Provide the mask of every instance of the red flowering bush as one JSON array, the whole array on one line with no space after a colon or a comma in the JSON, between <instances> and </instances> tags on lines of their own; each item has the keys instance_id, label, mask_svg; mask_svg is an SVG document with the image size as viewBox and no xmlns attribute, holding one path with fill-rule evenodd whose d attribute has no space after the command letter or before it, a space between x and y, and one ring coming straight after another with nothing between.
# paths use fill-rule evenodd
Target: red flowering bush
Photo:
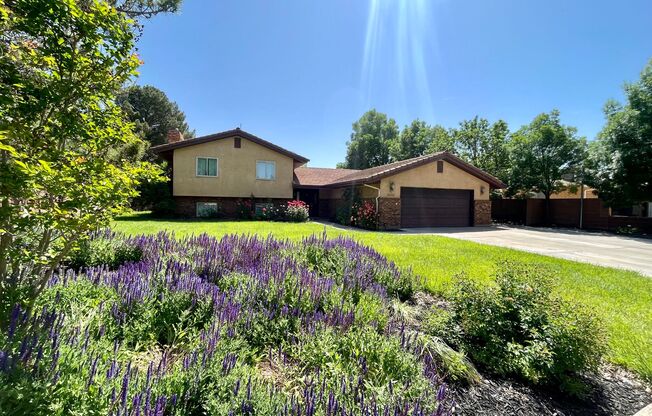
<instances>
[{"instance_id":1,"label":"red flowering bush","mask_svg":"<svg viewBox=\"0 0 652 416\"><path fill-rule=\"evenodd\" d=\"M305 202L298 200L292 200L287 203L285 215L286 220L292 222L304 222L308 220L309 216L309 206Z\"/></svg>"},{"instance_id":2,"label":"red flowering bush","mask_svg":"<svg viewBox=\"0 0 652 416\"><path fill-rule=\"evenodd\" d=\"M350 225L365 229L374 230L378 230L378 215L376 211L375 205L368 201L361 203L357 203L353 205L351 214Z\"/></svg>"},{"instance_id":3,"label":"red flowering bush","mask_svg":"<svg viewBox=\"0 0 652 416\"><path fill-rule=\"evenodd\" d=\"M236 202L236 217L239 219L252 219L254 214L253 209L253 202L249 199L241 199Z\"/></svg>"}]
</instances>

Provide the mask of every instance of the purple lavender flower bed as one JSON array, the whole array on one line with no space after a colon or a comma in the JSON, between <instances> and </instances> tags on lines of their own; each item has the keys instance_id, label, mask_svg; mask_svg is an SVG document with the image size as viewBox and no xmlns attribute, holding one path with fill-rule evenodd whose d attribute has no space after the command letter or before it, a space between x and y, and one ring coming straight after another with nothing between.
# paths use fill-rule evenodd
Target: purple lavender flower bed
<instances>
[{"instance_id":1,"label":"purple lavender flower bed","mask_svg":"<svg viewBox=\"0 0 652 416\"><path fill-rule=\"evenodd\" d=\"M227 236L219 240L205 235L176 239L167 233L129 238L107 232L93 238L123 243L143 254L140 258L114 267L102 266L63 270L53 278L32 315L16 305L0 334L0 411L18 414L163 415L359 415L448 415L454 406L435 362L421 342L390 309L390 302L409 299L419 284L409 271L402 271L376 252L349 239L312 236L299 243L247 236Z\"/></svg>"}]
</instances>

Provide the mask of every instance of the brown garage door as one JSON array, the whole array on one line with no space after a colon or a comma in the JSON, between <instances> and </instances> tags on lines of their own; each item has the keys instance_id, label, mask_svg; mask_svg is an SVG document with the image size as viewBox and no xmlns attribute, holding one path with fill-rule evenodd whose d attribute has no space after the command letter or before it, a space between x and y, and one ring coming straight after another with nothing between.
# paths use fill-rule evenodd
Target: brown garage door
<instances>
[{"instance_id":1,"label":"brown garage door","mask_svg":"<svg viewBox=\"0 0 652 416\"><path fill-rule=\"evenodd\" d=\"M401 227L427 227L450 226L471 226L471 211L472 191L466 190L433 189L423 188L409 188L401 187Z\"/></svg>"}]
</instances>

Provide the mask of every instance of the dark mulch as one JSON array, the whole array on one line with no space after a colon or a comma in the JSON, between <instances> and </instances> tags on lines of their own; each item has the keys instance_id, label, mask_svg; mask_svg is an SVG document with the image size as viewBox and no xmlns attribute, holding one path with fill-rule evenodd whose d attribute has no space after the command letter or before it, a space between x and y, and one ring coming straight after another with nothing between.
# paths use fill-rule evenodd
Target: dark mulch
<instances>
[{"instance_id":1,"label":"dark mulch","mask_svg":"<svg viewBox=\"0 0 652 416\"><path fill-rule=\"evenodd\" d=\"M586 397L582 399L567 397L556 391L530 387L515 381L483 378L481 385L468 387L460 386L450 386L457 404L455 414L480 416L484 415L555 416L577 415L584 416L592 415L603 416L630 416L652 402L652 388L633 374L623 369L612 366L605 366L599 374L584 379L591 390Z\"/></svg>"}]
</instances>

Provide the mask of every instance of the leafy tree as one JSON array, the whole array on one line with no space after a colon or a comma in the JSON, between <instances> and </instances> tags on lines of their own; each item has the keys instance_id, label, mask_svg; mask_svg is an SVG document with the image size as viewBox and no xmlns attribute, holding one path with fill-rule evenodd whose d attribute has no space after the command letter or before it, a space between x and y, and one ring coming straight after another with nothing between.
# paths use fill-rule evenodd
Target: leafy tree
<instances>
[{"instance_id":1,"label":"leafy tree","mask_svg":"<svg viewBox=\"0 0 652 416\"><path fill-rule=\"evenodd\" d=\"M20 290L27 290L23 295L32 300L40 293L60 262L89 231L108 225L111 218L125 208L141 180L158 178L158 169L124 155L124 149L140 141L114 101L116 92L135 72L140 62L133 52L135 34L133 21L104 2L80 2L76 0L0 0L0 159L0 299L6 302Z\"/></svg>"},{"instance_id":2,"label":"leafy tree","mask_svg":"<svg viewBox=\"0 0 652 416\"><path fill-rule=\"evenodd\" d=\"M176 128L186 137L194 137L194 131L189 128L183 113L175 102L169 100L164 92L152 86L139 86L135 85L123 89L116 98L116 102L123 110L130 121L134 123L136 133L153 147L167 142L167 133L171 130ZM148 154L150 160L157 160L154 154Z\"/></svg>"},{"instance_id":3,"label":"leafy tree","mask_svg":"<svg viewBox=\"0 0 652 416\"><path fill-rule=\"evenodd\" d=\"M528 125L524 126L513 135L511 149L510 192L541 192L546 198L546 216L549 220L549 202L551 194L566 189L567 185L562 179L562 175L575 171L584 159L586 142L583 138L578 138L576 128L561 124L558 110L540 114Z\"/></svg>"},{"instance_id":4,"label":"leafy tree","mask_svg":"<svg viewBox=\"0 0 652 416\"><path fill-rule=\"evenodd\" d=\"M135 18L142 17L149 18L160 13L175 12L179 9L182 0L110 0L109 4L114 7L118 11L124 13L129 16ZM82 2L87 2L90 0L85 0Z\"/></svg>"},{"instance_id":5,"label":"leafy tree","mask_svg":"<svg viewBox=\"0 0 652 416\"><path fill-rule=\"evenodd\" d=\"M506 180L510 164L509 159L508 145L509 139L509 129L507 123L502 120L498 120L494 124L490 124L488 120L477 116L470 120L466 120L461 122L458 129L452 131L455 139L455 148L458 153L463 159L497 177L502 180Z\"/></svg>"},{"instance_id":6,"label":"leafy tree","mask_svg":"<svg viewBox=\"0 0 652 416\"><path fill-rule=\"evenodd\" d=\"M479 167L505 182L508 181L510 165L509 148L510 133L508 125L504 120L499 120L491 125L489 136L486 146L484 157L482 159L482 163Z\"/></svg>"},{"instance_id":7,"label":"leafy tree","mask_svg":"<svg viewBox=\"0 0 652 416\"><path fill-rule=\"evenodd\" d=\"M599 192L600 197L612 206L624 206L652 200L652 62L651 60L641 73L639 82L625 85L627 104L623 105L610 100L605 107L607 123L596 141L591 144L587 166L588 180Z\"/></svg>"},{"instance_id":8,"label":"leafy tree","mask_svg":"<svg viewBox=\"0 0 652 416\"><path fill-rule=\"evenodd\" d=\"M487 153L490 134L490 123L485 119L477 116L470 120L465 120L459 123L459 127L454 131L456 148L459 156L476 166L482 168L483 163Z\"/></svg>"},{"instance_id":9,"label":"leafy tree","mask_svg":"<svg viewBox=\"0 0 652 416\"><path fill-rule=\"evenodd\" d=\"M453 152L455 151L455 142L454 131L450 129L447 129L439 125L431 126L431 140L428 146L427 153L432 153L444 151Z\"/></svg>"},{"instance_id":10,"label":"leafy tree","mask_svg":"<svg viewBox=\"0 0 652 416\"><path fill-rule=\"evenodd\" d=\"M338 167L354 169L365 169L370 167L379 166L390 162L390 144L397 139L399 132L396 122L385 114L372 109L364 114L358 121L353 124L353 131L349 142L347 142L347 155L344 163L338 164Z\"/></svg>"},{"instance_id":11,"label":"leafy tree","mask_svg":"<svg viewBox=\"0 0 652 416\"><path fill-rule=\"evenodd\" d=\"M423 121L416 119L409 126L405 126L397 139L390 144L390 155L392 160L398 161L420 156L428 153L432 140L432 129Z\"/></svg>"}]
</instances>

